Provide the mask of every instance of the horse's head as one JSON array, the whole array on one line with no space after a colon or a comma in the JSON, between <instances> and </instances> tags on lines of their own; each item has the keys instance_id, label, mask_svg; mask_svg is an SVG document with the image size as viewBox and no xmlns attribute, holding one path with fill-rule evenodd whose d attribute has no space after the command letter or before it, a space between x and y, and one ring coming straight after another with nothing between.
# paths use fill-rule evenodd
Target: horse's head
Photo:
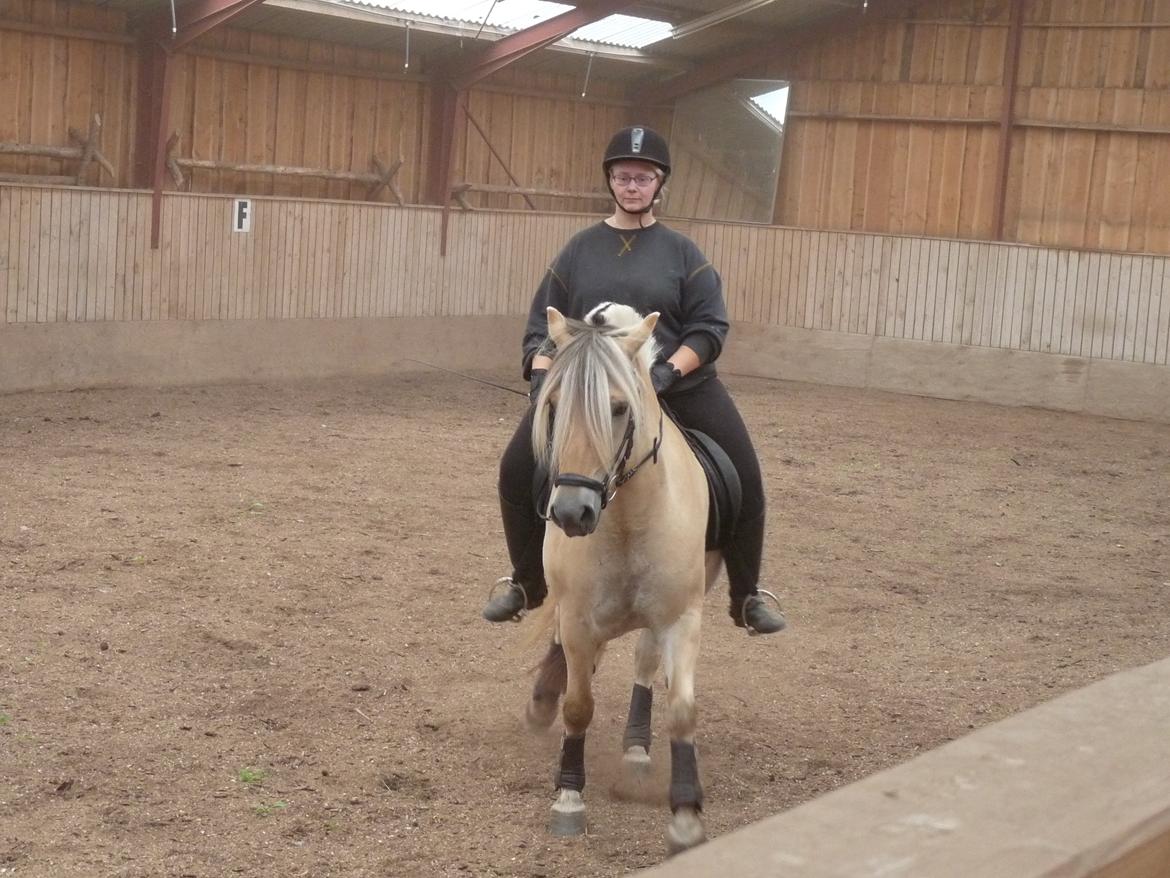
<instances>
[{"instance_id":1,"label":"horse's head","mask_svg":"<svg viewBox=\"0 0 1170 878\"><path fill-rule=\"evenodd\" d=\"M656 455L660 422L648 424L647 410L657 406L649 378L649 367L656 353L653 332L659 315L655 312L644 318L626 306L610 305L591 310L585 322L569 320L554 308L547 308L549 337L556 346L553 362L536 403L533 438L536 455L549 471L553 486L547 516L569 536L587 536L597 528L601 513L617 489L643 461L631 457L649 446Z\"/></svg>"}]
</instances>

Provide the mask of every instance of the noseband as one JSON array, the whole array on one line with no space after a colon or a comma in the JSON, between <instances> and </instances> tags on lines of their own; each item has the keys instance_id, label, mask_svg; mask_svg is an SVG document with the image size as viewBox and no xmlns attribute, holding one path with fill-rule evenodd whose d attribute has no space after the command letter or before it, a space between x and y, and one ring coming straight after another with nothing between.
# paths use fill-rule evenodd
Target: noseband
<instances>
[{"instance_id":1,"label":"noseband","mask_svg":"<svg viewBox=\"0 0 1170 878\"><path fill-rule=\"evenodd\" d=\"M635 425L633 415L629 418L625 432L616 452L613 466L605 474L602 480L595 479L575 473L559 473L553 480L553 487L567 486L584 488L599 493L601 500L601 509L605 509L610 501L616 496L617 489L633 478L641 467L648 462L656 464L663 436L663 415L660 409L659 432L649 452L632 468L626 469L632 450ZM548 519L547 510L541 517Z\"/></svg>"}]
</instances>

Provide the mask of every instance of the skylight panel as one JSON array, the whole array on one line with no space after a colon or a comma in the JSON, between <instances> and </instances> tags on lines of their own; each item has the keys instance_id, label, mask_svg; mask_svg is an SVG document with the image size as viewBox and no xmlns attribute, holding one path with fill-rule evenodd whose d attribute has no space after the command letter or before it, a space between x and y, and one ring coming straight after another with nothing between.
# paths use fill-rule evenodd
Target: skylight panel
<instances>
[{"instance_id":1,"label":"skylight panel","mask_svg":"<svg viewBox=\"0 0 1170 878\"><path fill-rule=\"evenodd\" d=\"M772 127L780 128L784 122L789 94L789 86L785 85L784 87L762 94L749 97L750 103L759 111L766 116Z\"/></svg>"},{"instance_id":2,"label":"skylight panel","mask_svg":"<svg viewBox=\"0 0 1170 878\"><path fill-rule=\"evenodd\" d=\"M486 0L344 0L357 5L375 6L392 11L456 21L463 25L477 27L482 24L495 28L515 31L527 28L572 9L571 5L542 0ZM639 49L668 37L671 31L670 23L621 14L615 14L579 29L570 35L570 39L608 46Z\"/></svg>"}]
</instances>

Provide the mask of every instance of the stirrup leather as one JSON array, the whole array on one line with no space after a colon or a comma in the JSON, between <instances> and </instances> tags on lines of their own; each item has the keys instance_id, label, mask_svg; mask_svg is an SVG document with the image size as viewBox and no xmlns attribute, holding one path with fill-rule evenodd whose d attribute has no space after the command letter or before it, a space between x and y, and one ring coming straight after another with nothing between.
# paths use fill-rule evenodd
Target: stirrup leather
<instances>
[{"instance_id":1,"label":"stirrup leather","mask_svg":"<svg viewBox=\"0 0 1170 878\"><path fill-rule=\"evenodd\" d=\"M520 623L529 610L529 597L526 591L522 585L509 576L502 576L489 588L488 601L489 603L495 594L500 585L506 583L508 587L519 591L524 598L523 607L512 616L508 621Z\"/></svg>"},{"instance_id":2,"label":"stirrup leather","mask_svg":"<svg viewBox=\"0 0 1170 878\"><path fill-rule=\"evenodd\" d=\"M746 631L749 636L759 636L760 632L748 623L746 608L748 600L746 598L741 606L741 620ZM757 596L767 596L775 605L782 619L784 618L783 614L783 610L779 600L775 594L767 590L759 589L756 593Z\"/></svg>"}]
</instances>

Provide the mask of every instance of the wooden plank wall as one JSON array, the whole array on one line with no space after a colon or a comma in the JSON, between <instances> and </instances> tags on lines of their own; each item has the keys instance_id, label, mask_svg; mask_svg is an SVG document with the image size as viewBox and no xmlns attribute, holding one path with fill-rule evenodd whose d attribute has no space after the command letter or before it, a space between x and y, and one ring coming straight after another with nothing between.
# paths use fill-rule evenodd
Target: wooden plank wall
<instances>
[{"instance_id":1,"label":"wooden plank wall","mask_svg":"<svg viewBox=\"0 0 1170 878\"><path fill-rule=\"evenodd\" d=\"M495 185L512 185L512 180L488 147L488 140L522 186L583 192L605 190L600 160L611 133L627 125L646 121L624 98L624 84L599 79L591 80L588 99L580 98L581 81L573 76L505 70L469 94L468 111L488 139L467 119L460 120L457 134L453 178ZM524 201L517 196L476 193L470 202L479 207L524 208ZM532 198L539 210L589 210L591 205L585 200ZM669 114L649 113L651 125L669 125Z\"/></svg>"},{"instance_id":2,"label":"wooden plank wall","mask_svg":"<svg viewBox=\"0 0 1170 878\"><path fill-rule=\"evenodd\" d=\"M70 126L87 132L93 114L100 114L103 122L100 148L118 173L116 181L99 175L96 165L91 165L86 177L87 184L124 187L131 184L134 120L135 54L130 40L125 37L125 15L101 6L46 0L0 0L0 141L59 146L71 146L68 134ZM49 175L71 175L77 172L76 162L44 158L0 155L0 172Z\"/></svg>"},{"instance_id":3,"label":"wooden plank wall","mask_svg":"<svg viewBox=\"0 0 1170 878\"><path fill-rule=\"evenodd\" d=\"M178 156L242 164L263 164L367 172L374 154L387 161L404 160L396 180L408 203L421 203L431 157L426 140L429 121L427 77L403 71L402 45L372 51L326 42L223 28L211 32L174 57L170 128L181 136ZM137 58L124 15L101 7L62 0L0 0L0 140L66 145L68 126L86 129L91 112L100 111L107 123L102 145L119 172L117 181L102 180L102 185L132 186ZM471 91L457 134L452 179L500 185L512 184L500 158L522 186L580 191L603 189L598 159L611 132L634 121L622 84L594 76L586 99L580 97L581 81L573 76L506 70ZM365 199L365 186L318 179L194 170L186 191L357 200ZM0 156L0 172L60 174L71 171L61 161ZM517 196L475 193L466 196L475 207L525 207ZM585 204L547 198L535 200L541 209L586 209ZM669 115L659 112L652 123L669 128Z\"/></svg>"},{"instance_id":4,"label":"wooden plank wall","mask_svg":"<svg viewBox=\"0 0 1170 878\"><path fill-rule=\"evenodd\" d=\"M1166 365L1170 340L1170 257L1062 250L995 243L779 228L694 223L690 232L724 276L729 311L739 321L907 340L999 348Z\"/></svg>"},{"instance_id":5,"label":"wooden plank wall","mask_svg":"<svg viewBox=\"0 0 1170 878\"><path fill-rule=\"evenodd\" d=\"M0 313L5 324L145 320L263 320L419 316L523 315L546 266L571 234L597 217L492 210L452 214L447 259L439 258L440 210L268 197L254 201L252 232L230 232L231 198L180 194L166 196L161 250L149 250L150 196L143 193L0 185ZM686 221L676 225L693 236L723 275L731 316L737 321L930 342L1002 348L1166 365L1170 351L1170 257L1081 252L1013 245Z\"/></svg>"},{"instance_id":6,"label":"wooden plank wall","mask_svg":"<svg viewBox=\"0 0 1170 878\"><path fill-rule=\"evenodd\" d=\"M874 22L775 62L763 75L793 81L775 216L779 225L986 240L992 233L1008 4L1005 0L922 0L904 20ZM1170 254L1170 199L1159 194L1170 171L1170 0L1028 0L1007 200L1006 239L1064 247ZM420 203L430 155L426 145L428 102L423 76L403 72L399 45L373 53L329 43L224 29L212 33L176 58L171 126L182 135L181 153L214 160L368 170L372 155L405 160L397 180L408 202ZM103 147L118 168L118 187L131 185L137 69L124 15L103 6L62 0L0 0L0 140L66 144L68 127L85 128L94 110L106 119ZM590 191L601 187L598 156L610 131L638 120L668 132L672 114L660 108L646 112L622 99L624 84L595 77L583 101L578 77L507 70L471 92L467 108L517 179L526 186ZM195 171L190 191L360 200L364 187L312 179ZM682 158L674 182L675 212L702 214L742 197ZM495 185L511 182L473 123L464 119L456 139L454 178ZM0 171L66 173L60 161L3 156ZM516 196L474 193L468 197L479 207L522 208ZM542 210L583 210L587 204L536 198Z\"/></svg>"},{"instance_id":7,"label":"wooden plank wall","mask_svg":"<svg viewBox=\"0 0 1170 878\"><path fill-rule=\"evenodd\" d=\"M452 213L447 259L439 256L441 210L261 197L253 202L251 233L231 232L232 197L175 194L165 196L160 250L150 250L150 193L80 189L20 187L0 184L0 307L4 323L164 320L249 320L517 314L526 311L533 292L560 244L587 220L575 215Z\"/></svg>"},{"instance_id":8,"label":"wooden plank wall","mask_svg":"<svg viewBox=\"0 0 1170 878\"><path fill-rule=\"evenodd\" d=\"M778 224L888 233L988 238L992 233L1009 5L1001 0L946 0L913 4L904 19L870 24L771 64L771 76L793 80L775 219ZM1170 0L1028 0L1022 42L1006 216L1005 239L1056 246L1170 253L1170 199L1160 196L1158 183L1170 170Z\"/></svg>"}]
</instances>

